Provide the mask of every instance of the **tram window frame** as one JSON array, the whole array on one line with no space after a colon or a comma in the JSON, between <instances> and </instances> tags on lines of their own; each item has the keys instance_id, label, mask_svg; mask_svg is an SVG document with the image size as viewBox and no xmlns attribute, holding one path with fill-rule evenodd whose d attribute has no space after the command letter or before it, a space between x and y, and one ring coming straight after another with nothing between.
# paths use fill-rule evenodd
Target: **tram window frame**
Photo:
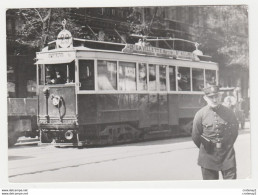
<instances>
[{"instance_id":1,"label":"tram window frame","mask_svg":"<svg viewBox=\"0 0 258 195\"><path fill-rule=\"evenodd\" d=\"M117 70L118 66L118 62L114 60L107 60L99 59L101 60L97 60L97 76L96 80L97 84L97 87L99 91L117 91L118 87L118 78L117 76L118 72ZM100 79L100 74L99 67L100 67L104 64L99 64L99 62L101 62L105 63L106 67L107 67L107 71L105 72L115 72L110 74L112 74L111 77L116 81L113 81L115 83L112 83L112 80L111 81L107 75L107 79L104 85L103 84ZM114 63L114 70L108 70L108 63ZM108 86L105 84L109 82L111 84ZM101 87L100 86L101 83L104 87L105 88Z\"/></svg>"},{"instance_id":2,"label":"tram window frame","mask_svg":"<svg viewBox=\"0 0 258 195\"><path fill-rule=\"evenodd\" d=\"M200 68L192 68L192 91L202 91L202 90L204 87L205 82L204 75L204 69ZM203 72L200 74L196 76L201 76L202 74L202 78L203 79L195 80L195 75L196 71ZM198 87L197 89L195 85L196 84L200 86ZM202 81L202 85L200 82L198 81Z\"/></svg>"},{"instance_id":3,"label":"tram window frame","mask_svg":"<svg viewBox=\"0 0 258 195\"><path fill-rule=\"evenodd\" d=\"M94 91L95 89L96 78L95 77L95 60L93 59L79 59L78 62L78 75L79 87L79 91ZM87 61L92 63L87 66L88 67L92 67L85 70L87 70L86 77L81 67L83 67L82 61L83 62L87 62ZM90 84L86 83L84 81L91 82ZM86 88L83 88L84 87Z\"/></svg>"},{"instance_id":4,"label":"tram window frame","mask_svg":"<svg viewBox=\"0 0 258 195\"><path fill-rule=\"evenodd\" d=\"M148 72L147 70L148 74L148 90L151 91L157 91L158 89L158 81L157 83L158 71L157 72L158 68L157 67L159 66L156 64L148 64ZM152 67L153 65L153 68L155 75L150 75L151 74L150 67ZM154 80L150 80L152 79L152 76L155 76ZM153 83L154 84L155 84L153 89L152 87Z\"/></svg>"},{"instance_id":5,"label":"tram window frame","mask_svg":"<svg viewBox=\"0 0 258 195\"><path fill-rule=\"evenodd\" d=\"M118 91L125 92L132 92L137 90L137 64L136 62L128 61L118 61ZM124 67L120 65L122 65L123 64L128 64L126 65L130 64L134 66L134 87L130 89L130 88L127 87L130 85L127 85L128 78L129 75L126 76L128 77L123 78L122 79L121 75L125 75L126 73L126 70L124 70L124 72L125 74L120 74L121 70L120 67Z\"/></svg>"},{"instance_id":6,"label":"tram window frame","mask_svg":"<svg viewBox=\"0 0 258 195\"><path fill-rule=\"evenodd\" d=\"M75 82L75 63L74 61L70 63L54 64L45 64L44 68L45 72L44 79L44 83L47 85L57 85L62 84L60 85L67 84L74 84ZM49 71L46 70L48 69ZM47 73L48 72L50 73Z\"/></svg>"},{"instance_id":7,"label":"tram window frame","mask_svg":"<svg viewBox=\"0 0 258 195\"><path fill-rule=\"evenodd\" d=\"M177 87L178 91L182 91L191 92L192 79L191 74L191 69L190 67L178 66L177 69ZM181 88L180 85L180 80L182 80L182 74L180 73L180 69L189 69L189 77L186 78L187 80L188 85L187 88Z\"/></svg>"},{"instance_id":8,"label":"tram window frame","mask_svg":"<svg viewBox=\"0 0 258 195\"><path fill-rule=\"evenodd\" d=\"M159 71L158 69L159 80L158 84L159 88L158 86L159 91L167 91L167 83L168 85L167 78L167 66L165 65L158 65L159 69L158 67ZM162 81L163 82L165 81L164 85L162 85ZM162 69L164 70L161 71L161 69ZM165 72L162 71L164 71L165 69Z\"/></svg>"},{"instance_id":9,"label":"tram window frame","mask_svg":"<svg viewBox=\"0 0 258 195\"><path fill-rule=\"evenodd\" d=\"M148 64L143 62L139 62L137 68L138 72L137 73L137 90L140 91L147 91L148 89ZM140 66L145 66L145 70L143 73L142 68L142 67ZM145 72L145 76L144 74Z\"/></svg>"},{"instance_id":10,"label":"tram window frame","mask_svg":"<svg viewBox=\"0 0 258 195\"><path fill-rule=\"evenodd\" d=\"M169 91L177 91L177 83L176 78L177 72L177 68L178 67L169 65L168 70L169 77L168 75L169 83L168 81L169 85ZM173 73L175 74L171 75L170 72L171 68L173 68ZM171 86L172 79L171 79L173 76L173 85L172 85ZM171 87L173 86L173 88Z\"/></svg>"},{"instance_id":11,"label":"tram window frame","mask_svg":"<svg viewBox=\"0 0 258 195\"><path fill-rule=\"evenodd\" d=\"M217 84L217 70L209 69L205 69L205 86L216 84ZM210 79L206 79L208 78L207 74L208 76L207 72L211 71L209 72L214 71L215 74L213 75L215 76L213 80L212 82ZM211 81L208 81L209 80Z\"/></svg>"},{"instance_id":12,"label":"tram window frame","mask_svg":"<svg viewBox=\"0 0 258 195\"><path fill-rule=\"evenodd\" d=\"M38 82L38 85L45 85L45 73L44 75L45 65L43 64L38 64L37 66L37 70L38 80L37 78Z\"/></svg>"}]
</instances>

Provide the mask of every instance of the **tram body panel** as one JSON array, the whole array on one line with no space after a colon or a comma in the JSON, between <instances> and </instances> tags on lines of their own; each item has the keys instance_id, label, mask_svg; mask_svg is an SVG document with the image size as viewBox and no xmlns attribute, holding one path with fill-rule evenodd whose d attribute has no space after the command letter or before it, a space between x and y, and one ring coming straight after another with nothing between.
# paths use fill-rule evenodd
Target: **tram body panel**
<instances>
[{"instance_id":1,"label":"tram body panel","mask_svg":"<svg viewBox=\"0 0 258 195\"><path fill-rule=\"evenodd\" d=\"M169 125L172 126L177 126L179 123L179 117L178 119L179 113L179 108L178 104L179 100L179 96L176 94L170 94L168 95L168 99L169 105L168 103L169 117Z\"/></svg>"},{"instance_id":2,"label":"tram body panel","mask_svg":"<svg viewBox=\"0 0 258 195\"><path fill-rule=\"evenodd\" d=\"M79 125L105 124L129 122L137 122L139 128L142 128L154 126L158 127L163 125L169 129L169 126L178 125L181 118L193 118L193 114L197 112L201 108L202 104L199 102L203 95L173 94L80 94L78 97L78 121ZM165 127L160 129L166 129Z\"/></svg>"},{"instance_id":3,"label":"tram body panel","mask_svg":"<svg viewBox=\"0 0 258 195\"><path fill-rule=\"evenodd\" d=\"M51 86L47 87L48 89L48 95L44 94L45 86L39 86L39 103L40 101L38 115L39 113L39 125L40 127L48 125L47 119L48 121L49 119L49 125L53 124L53 128L54 126L58 127L58 124L71 124L75 123L77 119L76 118L77 113L76 112L76 100L75 87L73 86ZM52 99L56 97L60 97L60 104L58 105L54 105L54 99Z\"/></svg>"}]
</instances>

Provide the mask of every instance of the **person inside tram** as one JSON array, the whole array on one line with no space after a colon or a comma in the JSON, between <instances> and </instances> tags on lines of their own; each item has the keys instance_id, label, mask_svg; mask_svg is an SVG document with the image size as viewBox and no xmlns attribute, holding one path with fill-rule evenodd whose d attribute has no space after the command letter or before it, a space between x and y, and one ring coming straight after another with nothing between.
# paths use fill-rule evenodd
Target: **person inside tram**
<instances>
[{"instance_id":1,"label":"person inside tram","mask_svg":"<svg viewBox=\"0 0 258 195\"><path fill-rule=\"evenodd\" d=\"M56 70L55 74L56 72L55 78L51 79L51 83L56 84L64 84L66 82L65 77L64 79L62 75L61 75L59 70Z\"/></svg>"}]
</instances>

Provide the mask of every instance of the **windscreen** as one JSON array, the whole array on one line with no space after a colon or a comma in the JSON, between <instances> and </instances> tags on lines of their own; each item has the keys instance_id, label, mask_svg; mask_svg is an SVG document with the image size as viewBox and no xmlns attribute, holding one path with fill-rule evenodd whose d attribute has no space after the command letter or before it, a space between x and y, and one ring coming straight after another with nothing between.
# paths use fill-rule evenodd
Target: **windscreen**
<instances>
[{"instance_id":1,"label":"windscreen","mask_svg":"<svg viewBox=\"0 0 258 195\"><path fill-rule=\"evenodd\" d=\"M39 65L39 70L38 68L39 74L39 84L43 85L44 84L48 85L61 84L74 83L75 81L75 66L74 62L70 62L72 63L59 64L55 64Z\"/></svg>"}]
</instances>

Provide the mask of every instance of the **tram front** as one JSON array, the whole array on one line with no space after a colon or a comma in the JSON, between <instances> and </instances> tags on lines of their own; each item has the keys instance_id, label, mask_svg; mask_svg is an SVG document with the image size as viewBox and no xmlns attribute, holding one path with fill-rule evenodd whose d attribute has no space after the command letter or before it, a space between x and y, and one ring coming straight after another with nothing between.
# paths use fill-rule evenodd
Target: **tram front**
<instances>
[{"instance_id":1,"label":"tram front","mask_svg":"<svg viewBox=\"0 0 258 195\"><path fill-rule=\"evenodd\" d=\"M54 51L50 51L42 52L37 53L37 57L38 61L36 63L38 67L37 69L38 85L38 96L39 100L38 111L38 126L40 130L41 143L50 143L61 144L76 145L78 142L78 136L77 132L78 126L76 106L75 79L75 51L60 51L55 49Z\"/></svg>"}]
</instances>

